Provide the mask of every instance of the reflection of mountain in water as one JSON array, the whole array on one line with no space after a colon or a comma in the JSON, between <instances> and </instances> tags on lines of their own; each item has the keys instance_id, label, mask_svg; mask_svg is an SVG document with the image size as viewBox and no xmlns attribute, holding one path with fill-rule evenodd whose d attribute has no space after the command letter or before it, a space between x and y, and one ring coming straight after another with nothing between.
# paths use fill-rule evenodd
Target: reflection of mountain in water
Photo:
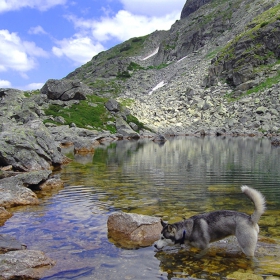
<instances>
[{"instance_id":1,"label":"reflection of mountain in water","mask_svg":"<svg viewBox=\"0 0 280 280\"><path fill-rule=\"evenodd\" d=\"M148 205L157 205L156 213L168 208L168 212L172 212L171 208L178 209L181 213L192 211L202 212L226 207L234 210L247 208L248 212L252 210L252 205L241 193L239 187L244 184L254 187L262 191L268 200L279 200L280 192L278 185L280 178L279 164L280 160L280 149L274 148L268 139L246 138L231 138L209 137L203 138L186 137L182 138L170 138L163 146L149 140L137 141L119 141L106 148L97 150L93 158L93 170L98 165L98 172L91 174L89 180L94 179L95 191L98 186L115 198L114 205L123 209L123 205L129 205L129 209L147 208ZM204 201L201 205L199 201Z\"/></svg>"},{"instance_id":2,"label":"reflection of mountain in water","mask_svg":"<svg viewBox=\"0 0 280 280\"><path fill-rule=\"evenodd\" d=\"M137 174L145 180L149 180L153 181L164 180L167 175L169 181L171 177L187 184L210 184L214 182L224 183L229 182L233 184L234 182L238 183L257 184L260 178L270 184L270 180L275 176L279 178L280 174L279 167L279 161L280 149L272 147L268 139L246 138L218 138L214 137L204 138L187 137L185 138L177 138L171 139L161 146L153 142L146 142L144 146L142 142L132 142L128 144L120 143L116 145L115 150L116 154L109 159L110 163L116 156L118 163L121 159L123 166L123 172L129 174Z\"/></svg>"}]
</instances>

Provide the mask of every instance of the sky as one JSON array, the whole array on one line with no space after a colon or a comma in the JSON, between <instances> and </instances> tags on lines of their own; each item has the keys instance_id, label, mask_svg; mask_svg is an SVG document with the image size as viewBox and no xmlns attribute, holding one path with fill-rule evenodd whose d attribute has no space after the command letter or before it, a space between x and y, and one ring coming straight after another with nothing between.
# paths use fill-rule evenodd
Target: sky
<instances>
[{"instance_id":1,"label":"sky","mask_svg":"<svg viewBox=\"0 0 280 280\"><path fill-rule=\"evenodd\" d=\"M48 79L61 79L80 66L91 60L93 56L133 37L137 37L149 34L157 30L169 30L172 24L179 18L186 0L72 0L0 0L0 88L14 88L24 90L31 90L40 89Z\"/></svg>"}]
</instances>

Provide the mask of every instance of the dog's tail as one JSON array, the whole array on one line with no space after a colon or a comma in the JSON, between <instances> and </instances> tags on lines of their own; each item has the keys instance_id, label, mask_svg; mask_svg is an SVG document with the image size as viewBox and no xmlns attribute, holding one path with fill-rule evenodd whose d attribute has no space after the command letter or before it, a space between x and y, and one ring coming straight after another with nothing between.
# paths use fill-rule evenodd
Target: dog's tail
<instances>
[{"instance_id":1,"label":"dog's tail","mask_svg":"<svg viewBox=\"0 0 280 280\"><path fill-rule=\"evenodd\" d=\"M255 210L253 214L251 215L251 219L253 223L257 224L261 216L265 211L266 205L264 196L258 191L254 189L247 186L242 186L241 188L242 192L248 196L253 202L255 206Z\"/></svg>"}]
</instances>

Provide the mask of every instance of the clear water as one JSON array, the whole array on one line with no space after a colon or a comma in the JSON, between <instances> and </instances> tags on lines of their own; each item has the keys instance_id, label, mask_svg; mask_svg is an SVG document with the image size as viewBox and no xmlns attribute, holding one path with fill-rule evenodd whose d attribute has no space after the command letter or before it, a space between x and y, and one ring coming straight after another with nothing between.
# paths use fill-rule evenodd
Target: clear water
<instances>
[{"instance_id":1,"label":"clear water","mask_svg":"<svg viewBox=\"0 0 280 280\"><path fill-rule=\"evenodd\" d=\"M100 146L93 155L70 155L74 160L59 172L65 184L65 188L53 192L38 194L41 202L39 206L21 207L14 209L14 216L0 229L0 233L6 233L15 237L31 249L44 251L47 255L56 261L56 265L46 271L42 279L176 279L180 278L191 279L223 279L227 275L237 271L242 273L249 272L266 277L270 275L280 278L280 255L279 251L280 229L280 148L273 147L268 139L244 138L205 138L188 137L169 139L163 146L149 140L139 141L121 141L105 146ZM240 186L244 184L251 186L261 191L266 196L268 209L260 221L261 235L269 240L270 245L263 248L259 244L256 256L258 262L253 262L240 253L238 248L213 249L203 258L197 260L194 250L179 249L156 253L152 247L132 250L123 249L107 237L107 218L112 212L120 210L127 212L159 216L170 222L174 222L198 213L221 209L236 210L249 213L253 212L253 204L241 193Z\"/></svg>"}]
</instances>

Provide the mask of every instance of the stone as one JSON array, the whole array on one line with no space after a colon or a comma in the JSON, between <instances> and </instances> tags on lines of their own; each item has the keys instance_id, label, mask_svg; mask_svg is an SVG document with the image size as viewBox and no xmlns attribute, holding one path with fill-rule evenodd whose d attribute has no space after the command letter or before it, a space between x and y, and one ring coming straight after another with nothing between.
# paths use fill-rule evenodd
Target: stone
<instances>
[{"instance_id":1,"label":"stone","mask_svg":"<svg viewBox=\"0 0 280 280\"><path fill-rule=\"evenodd\" d=\"M274 146L280 146L280 138L276 137L274 137L273 139L272 137L271 144Z\"/></svg>"},{"instance_id":2,"label":"stone","mask_svg":"<svg viewBox=\"0 0 280 280\"><path fill-rule=\"evenodd\" d=\"M111 239L116 243L123 247L128 248L143 247L152 245L157 239L158 241L162 228L159 218L143 215L135 214L120 212L115 212L108 217L107 225L108 229L108 234Z\"/></svg>"},{"instance_id":3,"label":"stone","mask_svg":"<svg viewBox=\"0 0 280 280\"><path fill-rule=\"evenodd\" d=\"M13 237L10 236L6 234L0 234L0 253L2 254L11 251L21 250L26 249L26 245L22 244Z\"/></svg>"},{"instance_id":4,"label":"stone","mask_svg":"<svg viewBox=\"0 0 280 280\"><path fill-rule=\"evenodd\" d=\"M53 141L55 140L41 120L38 119L22 125L11 124L0 132L0 162L6 165L12 165L14 170L27 171L47 169L52 169L50 167L64 164L66 160L65 156L61 154L59 146Z\"/></svg>"},{"instance_id":5,"label":"stone","mask_svg":"<svg viewBox=\"0 0 280 280\"><path fill-rule=\"evenodd\" d=\"M111 99L105 103L105 106L109 111L118 112L120 111L121 107L120 103L113 99Z\"/></svg>"},{"instance_id":6,"label":"stone","mask_svg":"<svg viewBox=\"0 0 280 280\"><path fill-rule=\"evenodd\" d=\"M32 174L26 173L20 174L16 176L5 178L0 180L0 206L8 208L11 207L23 205L34 205L39 204L39 200L34 192L25 186L33 183L38 184L47 177L42 177L36 172L35 176L32 176Z\"/></svg>"},{"instance_id":7,"label":"stone","mask_svg":"<svg viewBox=\"0 0 280 280\"><path fill-rule=\"evenodd\" d=\"M49 79L41 89L41 93L47 95L48 98L54 100L59 100L66 101L74 99L75 100L82 100L86 99L86 95L93 94L93 92L89 87L82 83L78 81L75 81L67 79L57 80L53 79Z\"/></svg>"},{"instance_id":8,"label":"stone","mask_svg":"<svg viewBox=\"0 0 280 280\"><path fill-rule=\"evenodd\" d=\"M138 139L140 138L139 134L132 129L122 117L120 117L116 119L116 125L117 133L123 135L123 137L128 138Z\"/></svg>"},{"instance_id":9,"label":"stone","mask_svg":"<svg viewBox=\"0 0 280 280\"><path fill-rule=\"evenodd\" d=\"M235 271L235 272L231 274L226 276L226 280L242 280L240 279L245 280L263 280L263 277L259 275L254 274L249 272L243 272Z\"/></svg>"},{"instance_id":10,"label":"stone","mask_svg":"<svg viewBox=\"0 0 280 280\"><path fill-rule=\"evenodd\" d=\"M156 136L151 139L153 141L159 143L165 143L167 140L164 135L160 134L157 134Z\"/></svg>"},{"instance_id":11,"label":"stone","mask_svg":"<svg viewBox=\"0 0 280 280\"><path fill-rule=\"evenodd\" d=\"M38 189L43 191L47 191L55 189L62 189L64 187L64 183L61 179L57 178L51 178L49 179L38 186Z\"/></svg>"},{"instance_id":12,"label":"stone","mask_svg":"<svg viewBox=\"0 0 280 280\"><path fill-rule=\"evenodd\" d=\"M4 254L0 254L0 275L1 279L40 279L44 270L55 264L55 262L44 254L44 253L40 251L28 250L20 250L16 251L12 251Z\"/></svg>"},{"instance_id":13,"label":"stone","mask_svg":"<svg viewBox=\"0 0 280 280\"><path fill-rule=\"evenodd\" d=\"M8 220L11 216L12 218L12 214L5 209L5 208L0 206L0 226L3 226L5 224L6 220Z\"/></svg>"}]
</instances>

